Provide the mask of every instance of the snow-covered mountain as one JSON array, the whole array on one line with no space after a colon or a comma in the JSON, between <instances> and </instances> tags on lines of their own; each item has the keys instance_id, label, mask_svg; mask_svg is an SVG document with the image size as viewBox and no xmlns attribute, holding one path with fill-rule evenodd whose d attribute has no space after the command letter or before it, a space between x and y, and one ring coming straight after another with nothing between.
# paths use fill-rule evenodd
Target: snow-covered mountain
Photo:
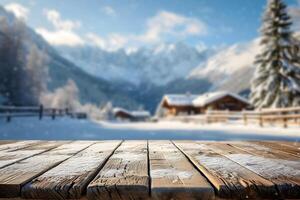
<instances>
[{"instance_id":1,"label":"snow-covered mountain","mask_svg":"<svg viewBox=\"0 0 300 200\"><path fill-rule=\"evenodd\" d=\"M220 88L237 92L239 92L249 86L249 83L254 70L254 63L255 57L260 50L259 39L257 39L248 43L238 44L233 45L223 49L208 59L207 63L202 63L196 68L190 74L189 78L194 79L200 79L205 78L212 82L214 86L212 89ZM236 81L231 83L231 79L232 80Z\"/></svg>"},{"instance_id":2,"label":"snow-covered mountain","mask_svg":"<svg viewBox=\"0 0 300 200\"><path fill-rule=\"evenodd\" d=\"M72 79L76 84L79 89L80 100L85 103L87 102L99 104L103 104L110 101L119 106L136 107L141 104L137 102L128 94L128 90L130 90L131 86L127 84L126 86L122 85L122 87L117 84L112 84L109 82L98 77L93 76L89 74L77 66L77 64L61 56L59 52L46 42L40 35L36 34L34 30L27 26L20 23L20 30L23 31L26 36L23 42L29 45L31 44L36 46L39 50L44 52L47 55L48 59L49 76L48 89L51 90L61 87L65 85L69 79ZM7 20L11 24L17 23L17 20L14 15L8 12L0 6L0 20ZM5 35L5 27L0 26L0 34ZM22 54L26 55L29 49L24 48ZM0 70L2 69L2 65L0 63ZM0 46L2 43L0 40Z\"/></svg>"},{"instance_id":3,"label":"snow-covered mountain","mask_svg":"<svg viewBox=\"0 0 300 200\"><path fill-rule=\"evenodd\" d=\"M249 89L250 82L254 69L253 63L256 55L260 50L258 39L244 44L237 44L217 50L213 49L198 50L197 48L182 43L170 44L163 44L147 48L141 48L134 51L128 52L122 49L114 52L105 51L99 48L90 46L76 47L67 47L53 48L41 37L30 28L26 27L26 31L29 36L29 42L36 44L39 48L47 53L49 58L49 71L51 78L51 82L49 82L49 89L54 89L63 86L69 78L75 81L80 91L80 97L83 102L104 103L111 100L115 106L122 106L128 108L137 107L141 105L150 110L155 110L155 107L165 93L183 93L187 92L196 93L200 93L205 92L210 89L215 90L221 89L236 92L240 92ZM0 20L2 15L13 21L15 20L12 14L7 13L4 9L0 7Z\"/></svg>"},{"instance_id":4,"label":"snow-covered mountain","mask_svg":"<svg viewBox=\"0 0 300 200\"><path fill-rule=\"evenodd\" d=\"M246 43L241 43L219 49L208 49L199 51L195 48L182 43L170 44L163 44L150 48L142 48L129 53L122 49L114 52L110 52L94 47L89 46L73 48L59 48L59 51L67 58L73 61L83 69L92 74L111 82L122 81L127 82L136 86L143 85L150 85L162 87L169 87L174 81L185 82L197 80L201 81L206 80L212 83L211 90L216 90L220 89L235 92L240 92L249 88L251 78L254 71L254 64L255 56L260 50L259 39ZM195 91L196 84L191 88L185 88L186 91ZM198 87L203 87L200 83Z\"/></svg>"},{"instance_id":5,"label":"snow-covered mountain","mask_svg":"<svg viewBox=\"0 0 300 200\"><path fill-rule=\"evenodd\" d=\"M141 48L129 53L123 49L113 52L109 52L96 47L87 46L72 48L67 47L59 48L59 51L67 58L73 61L83 69L92 74L109 81L125 81L137 85L144 83L152 84L158 86L165 85L175 80L179 79L186 78L193 69L201 63L206 62L207 58L212 54L213 50L204 50L200 51L195 48L182 43L177 43L175 44L163 44L155 46L151 48Z\"/></svg>"},{"instance_id":6,"label":"snow-covered mountain","mask_svg":"<svg viewBox=\"0 0 300 200\"><path fill-rule=\"evenodd\" d=\"M204 80L188 80L184 77L187 74L204 59L206 59L206 52L200 52L195 49L179 43L175 45L167 45L151 49L144 49L129 53L122 50L115 52L106 52L102 50L87 47L80 49L69 49L69 51L79 52L78 56L66 58L58 50L47 43L43 38L30 28L22 24L22 30L26 34L26 38L22 42L34 45L48 57L49 78L48 89L51 91L63 86L71 79L75 82L79 90L80 99L82 103L87 103L104 104L109 101L114 105L130 109L136 109L142 106L146 109L154 111L162 96L166 93L184 93L188 91L195 93L203 93L210 87L210 83ZM17 20L12 14L7 12L0 6L0 20L4 20L9 19L10 23L14 24ZM0 34L5 35L4 27L0 27ZM22 49L26 56L28 49ZM98 62L103 64L98 67ZM95 62L95 65L90 64Z\"/></svg>"}]
</instances>

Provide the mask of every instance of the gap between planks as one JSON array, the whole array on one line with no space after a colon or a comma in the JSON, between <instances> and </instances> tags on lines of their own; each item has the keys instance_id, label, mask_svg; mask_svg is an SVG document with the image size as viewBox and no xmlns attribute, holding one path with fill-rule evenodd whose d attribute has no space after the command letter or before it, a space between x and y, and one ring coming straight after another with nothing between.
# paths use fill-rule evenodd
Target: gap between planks
<instances>
[{"instance_id":1,"label":"gap between planks","mask_svg":"<svg viewBox=\"0 0 300 200\"><path fill-rule=\"evenodd\" d=\"M8 197L6 198L15 197L19 197L20 195L21 187L33 179L44 173L50 169L58 165L69 158L93 144L94 142L87 141L83 142L77 141L79 142L73 142L64 144L49 151L26 159L13 164L1 169L0 170L0 197Z\"/></svg>"},{"instance_id":2,"label":"gap between planks","mask_svg":"<svg viewBox=\"0 0 300 200\"><path fill-rule=\"evenodd\" d=\"M210 144L214 149L217 152L223 155L244 167L266 179L269 180L275 184L281 198L300 198L300 163L298 158L293 156L289 156L286 154L280 154L271 152L264 147L257 145L253 143L241 142L229 142L225 143L216 143Z\"/></svg>"},{"instance_id":3,"label":"gap between planks","mask_svg":"<svg viewBox=\"0 0 300 200\"><path fill-rule=\"evenodd\" d=\"M86 192L86 187L94 178L99 172L118 147L121 145L122 141L107 141L103 142L99 141L73 156L72 157L46 172L25 185L22 189L22 197L28 198L41 199L80 199L82 195Z\"/></svg>"}]
</instances>

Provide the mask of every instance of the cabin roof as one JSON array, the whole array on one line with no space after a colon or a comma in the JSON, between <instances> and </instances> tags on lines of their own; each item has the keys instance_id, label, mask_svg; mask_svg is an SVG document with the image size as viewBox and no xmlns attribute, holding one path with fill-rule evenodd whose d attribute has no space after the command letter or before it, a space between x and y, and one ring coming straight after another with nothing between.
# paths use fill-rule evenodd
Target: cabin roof
<instances>
[{"instance_id":1,"label":"cabin roof","mask_svg":"<svg viewBox=\"0 0 300 200\"><path fill-rule=\"evenodd\" d=\"M230 96L238 100L247 104L249 104L248 100L237 94L236 94L229 92L223 91L220 91L216 92L206 93L200 96L193 101L194 105L197 106L204 106L213 102L226 96Z\"/></svg>"},{"instance_id":2,"label":"cabin roof","mask_svg":"<svg viewBox=\"0 0 300 200\"><path fill-rule=\"evenodd\" d=\"M114 108L113 111L114 115L115 114L119 112L122 112L127 114L133 117L149 117L151 116L150 112L142 110L140 111L130 111L123 108Z\"/></svg>"},{"instance_id":3,"label":"cabin roof","mask_svg":"<svg viewBox=\"0 0 300 200\"><path fill-rule=\"evenodd\" d=\"M197 95L193 95L187 94L183 95L179 94L167 94L169 95L165 95L164 99L166 100L169 105L178 106L193 106L193 101L199 96Z\"/></svg>"},{"instance_id":4,"label":"cabin roof","mask_svg":"<svg viewBox=\"0 0 300 200\"><path fill-rule=\"evenodd\" d=\"M240 96L240 95L225 91L220 91L216 92L206 93L201 95L181 94L171 94L165 95L163 99L170 105L173 106L204 106L217 100L222 98L226 96L230 96L239 100L247 104L249 104L248 100Z\"/></svg>"}]
</instances>

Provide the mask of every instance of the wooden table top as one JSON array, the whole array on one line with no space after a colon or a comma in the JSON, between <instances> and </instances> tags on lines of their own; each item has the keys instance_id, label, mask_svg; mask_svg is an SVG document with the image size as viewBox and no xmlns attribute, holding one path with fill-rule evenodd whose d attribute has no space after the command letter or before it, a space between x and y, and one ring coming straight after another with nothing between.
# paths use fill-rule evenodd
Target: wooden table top
<instances>
[{"instance_id":1,"label":"wooden table top","mask_svg":"<svg viewBox=\"0 0 300 200\"><path fill-rule=\"evenodd\" d=\"M104 199L122 200L133 199L189 199L267 199L300 199L300 143L272 141L237 141L227 142L199 141L118 141L0 141L0 199Z\"/></svg>"}]
</instances>

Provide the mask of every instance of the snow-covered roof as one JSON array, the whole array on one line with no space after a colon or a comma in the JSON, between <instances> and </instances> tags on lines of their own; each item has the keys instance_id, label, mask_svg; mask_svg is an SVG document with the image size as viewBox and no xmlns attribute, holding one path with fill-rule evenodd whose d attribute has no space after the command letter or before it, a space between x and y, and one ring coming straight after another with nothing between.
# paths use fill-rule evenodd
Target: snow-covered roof
<instances>
[{"instance_id":1,"label":"snow-covered roof","mask_svg":"<svg viewBox=\"0 0 300 200\"><path fill-rule=\"evenodd\" d=\"M248 100L244 98L239 95L230 92L224 91L220 91L216 92L206 93L202 95L194 95L186 94L182 95L178 94L165 95L164 97L164 101L165 99L169 105L176 106L204 106L208 104L226 96L230 96L239 100L245 103L249 104Z\"/></svg>"},{"instance_id":2,"label":"snow-covered roof","mask_svg":"<svg viewBox=\"0 0 300 200\"><path fill-rule=\"evenodd\" d=\"M164 98L167 102L169 105L178 106L193 106L193 102L198 96L199 95L183 94L185 95L175 94L168 94L170 95L165 95Z\"/></svg>"},{"instance_id":3,"label":"snow-covered roof","mask_svg":"<svg viewBox=\"0 0 300 200\"><path fill-rule=\"evenodd\" d=\"M127 110L123 108L122 108L117 107L113 109L113 113L115 114L119 112L123 112L129 114L130 114L130 111Z\"/></svg>"},{"instance_id":4,"label":"snow-covered roof","mask_svg":"<svg viewBox=\"0 0 300 200\"><path fill-rule=\"evenodd\" d=\"M247 104L249 104L248 100L240 96L240 95L229 92L223 91L220 91L216 92L206 93L200 96L193 101L193 104L196 106L204 106L217 100L222 98L226 96L230 96L243 102Z\"/></svg>"},{"instance_id":5,"label":"snow-covered roof","mask_svg":"<svg viewBox=\"0 0 300 200\"><path fill-rule=\"evenodd\" d=\"M132 111L131 114L135 117L150 117L151 116L150 112L146 111Z\"/></svg>"},{"instance_id":6,"label":"snow-covered roof","mask_svg":"<svg viewBox=\"0 0 300 200\"><path fill-rule=\"evenodd\" d=\"M114 115L115 114L119 112L123 112L133 117L149 117L151 116L150 112L142 110L140 111L130 111L123 108L114 108L113 111Z\"/></svg>"}]
</instances>

